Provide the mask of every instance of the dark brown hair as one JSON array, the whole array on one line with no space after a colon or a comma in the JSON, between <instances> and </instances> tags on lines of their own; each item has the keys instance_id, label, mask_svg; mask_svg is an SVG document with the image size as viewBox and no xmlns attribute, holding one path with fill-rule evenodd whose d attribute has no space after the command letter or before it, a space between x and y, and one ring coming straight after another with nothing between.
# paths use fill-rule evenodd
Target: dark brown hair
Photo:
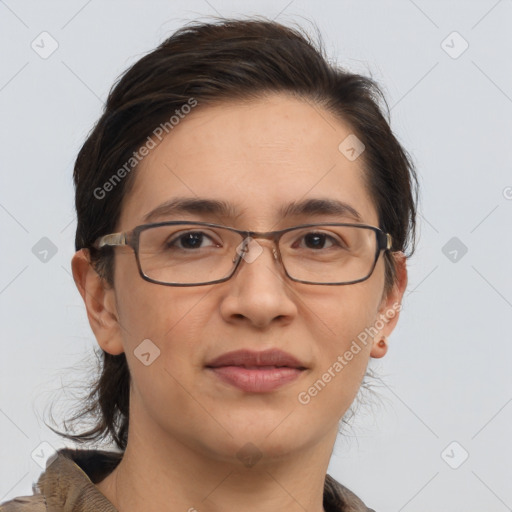
<instances>
[{"instance_id":1,"label":"dark brown hair","mask_svg":"<svg viewBox=\"0 0 512 512\"><path fill-rule=\"evenodd\" d=\"M349 72L327 62L320 38L315 44L301 28L292 28L260 17L247 19L216 19L210 22L193 22L183 27L128 69L111 89L102 115L90 133L78 154L74 168L75 198L77 215L76 250L89 249L92 264L109 285L113 286L113 251L110 246L97 251L92 245L98 236L116 231L123 203L133 184L135 171L127 172L104 194L97 193L112 177L114 173L129 161L159 125L168 121L172 114L193 98L199 106L229 101L255 99L268 93L281 92L289 93L326 109L348 124L364 145L365 181L378 213L380 228L392 235L394 251L403 251L408 257L414 252L417 196L417 178L411 159L393 134L380 106L384 103L389 120L389 111L383 94L373 79ZM78 442L94 441L110 437L121 451L127 446L130 375L124 353L116 356L101 351L98 376L79 411L69 422L89 416L94 419L93 428L78 434L56 432ZM392 254L385 253L385 294L390 290L397 278Z\"/></svg>"}]
</instances>

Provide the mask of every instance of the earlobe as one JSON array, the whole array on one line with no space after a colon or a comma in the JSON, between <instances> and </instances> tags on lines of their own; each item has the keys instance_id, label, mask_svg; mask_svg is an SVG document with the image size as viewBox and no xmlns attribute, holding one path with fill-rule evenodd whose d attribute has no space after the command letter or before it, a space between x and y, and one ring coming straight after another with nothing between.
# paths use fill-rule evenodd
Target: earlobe
<instances>
[{"instance_id":1,"label":"earlobe","mask_svg":"<svg viewBox=\"0 0 512 512\"><path fill-rule=\"evenodd\" d=\"M389 294L382 300L376 320L376 324L380 323L379 327L379 331L375 336L370 356L376 358L382 358L387 352L389 343L388 339L397 324L402 305L402 300L408 282L406 263L406 257L404 253L400 251L392 254L395 260L396 278L394 285Z\"/></svg>"},{"instance_id":2,"label":"earlobe","mask_svg":"<svg viewBox=\"0 0 512 512\"><path fill-rule=\"evenodd\" d=\"M384 356L387 352L388 348L388 343L387 338L385 335L381 335L380 338L378 337L375 338L373 347L372 348L370 355L375 358L380 358Z\"/></svg>"},{"instance_id":3,"label":"earlobe","mask_svg":"<svg viewBox=\"0 0 512 512\"><path fill-rule=\"evenodd\" d=\"M81 249L75 253L72 259L72 272L75 283L81 295L85 305L89 322L98 343L103 350L113 355L118 355L124 351L122 343L121 331L118 319L116 300L114 289L103 279L99 275L91 264L88 249Z\"/></svg>"}]
</instances>

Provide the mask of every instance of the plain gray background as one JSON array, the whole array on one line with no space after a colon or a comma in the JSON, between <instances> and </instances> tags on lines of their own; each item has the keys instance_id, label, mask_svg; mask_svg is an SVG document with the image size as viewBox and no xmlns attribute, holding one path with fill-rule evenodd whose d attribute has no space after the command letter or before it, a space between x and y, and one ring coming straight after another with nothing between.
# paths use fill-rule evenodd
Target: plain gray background
<instances>
[{"instance_id":1,"label":"plain gray background","mask_svg":"<svg viewBox=\"0 0 512 512\"><path fill-rule=\"evenodd\" d=\"M409 264L409 282L398 327L391 337L387 357L370 363L382 378L376 382L380 399L361 409L348 433L337 441L329 472L379 512L417 511L504 511L512 508L512 451L510 441L512 413L512 349L510 329L512 318L512 139L512 4L511 0L451 1L326 1L284 0L235 2L226 0L149 1L145 2L85 0L62 2L0 0L0 41L2 49L0 76L1 181L0 186L0 324L2 340L0 416L1 440L0 501L32 492L31 485L42 471L32 452L65 445L41 421L50 402L63 399L61 385L72 393L72 385L86 381L84 358L97 345L70 272L75 226L72 169L78 148L98 117L110 87L121 72L189 20L208 15L236 16L258 14L286 23L295 21L310 30L309 19L320 28L329 57L349 70L372 75L383 88L391 108L391 124L400 141L413 156L421 181L419 245ZM48 31L59 47L45 60L30 45ZM56 246L44 262L37 256L43 236Z\"/></svg>"}]
</instances>

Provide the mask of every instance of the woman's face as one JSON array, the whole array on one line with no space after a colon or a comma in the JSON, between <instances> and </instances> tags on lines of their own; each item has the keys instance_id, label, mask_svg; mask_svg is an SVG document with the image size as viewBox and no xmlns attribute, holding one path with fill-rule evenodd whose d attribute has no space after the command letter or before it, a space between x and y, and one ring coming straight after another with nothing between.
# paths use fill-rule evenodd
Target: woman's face
<instances>
[{"instance_id":1,"label":"woman's face","mask_svg":"<svg viewBox=\"0 0 512 512\"><path fill-rule=\"evenodd\" d=\"M132 379L130 402L130 425L140 433L157 437L161 443L173 439L219 460L230 460L251 442L263 456L302 451L326 439L335 440L339 421L357 395L370 356L381 357L387 349L376 346L382 334L389 335L398 317L398 307L406 282L403 260L399 259L400 286L383 302L384 263L381 255L373 273L367 281L345 286L308 285L289 280L272 254L272 242L257 239L262 251L253 261L244 260L234 276L224 283L193 287L162 286L145 281L139 275L133 251L127 247L116 248L114 289L106 292L113 316L119 320L98 337L105 351L115 354L125 351ZM310 222L357 222L352 216L317 212L281 218L278 212L290 204L312 199L341 200L359 212L362 223L378 226L377 210L364 185L362 157L350 160L338 147L352 132L349 127L318 106L277 93L261 100L195 108L143 160L136 172L134 187L126 197L117 230L123 231L145 223L144 216L162 203L175 198L208 198L232 204L233 216L188 212L158 217L151 221L180 220L216 222L244 230L262 231L275 230ZM258 352L275 348L291 354L306 368L293 380L269 392L250 392L228 383L205 365L224 353L244 349ZM367 332L375 326L379 328L374 340ZM151 355L139 359L140 346ZM352 348L352 358L343 355Z\"/></svg>"}]
</instances>

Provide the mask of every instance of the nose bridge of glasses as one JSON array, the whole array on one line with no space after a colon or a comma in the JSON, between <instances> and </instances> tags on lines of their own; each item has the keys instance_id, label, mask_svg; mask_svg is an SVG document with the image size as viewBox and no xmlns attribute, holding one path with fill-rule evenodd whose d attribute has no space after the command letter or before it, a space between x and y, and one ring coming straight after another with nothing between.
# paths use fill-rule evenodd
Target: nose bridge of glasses
<instances>
[{"instance_id":1,"label":"nose bridge of glasses","mask_svg":"<svg viewBox=\"0 0 512 512\"><path fill-rule=\"evenodd\" d=\"M252 261L262 253L265 246L272 250L272 254L275 260L279 262L279 253L277 247L277 241L274 232L264 232L260 233L256 232L251 232L246 236L244 236L241 244L237 249L237 253L241 252L244 259Z\"/></svg>"}]
</instances>

